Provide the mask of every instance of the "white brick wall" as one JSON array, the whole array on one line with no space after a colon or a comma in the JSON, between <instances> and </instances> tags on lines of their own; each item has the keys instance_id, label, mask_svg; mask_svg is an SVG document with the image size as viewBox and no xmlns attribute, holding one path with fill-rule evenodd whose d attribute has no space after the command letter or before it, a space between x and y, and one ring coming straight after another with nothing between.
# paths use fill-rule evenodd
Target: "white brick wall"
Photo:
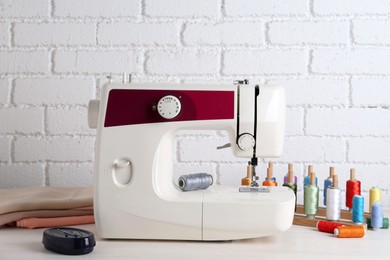
<instances>
[{"instance_id":1,"label":"white brick wall","mask_svg":"<svg viewBox=\"0 0 390 260\"><path fill-rule=\"evenodd\" d=\"M378 185L384 189L385 203L390 202L390 35L390 0L242 0L184 0L159 1L155 0L0 0L0 188L47 185L60 186L84 186L92 183L93 148L96 131L87 128L87 101L99 97L100 87L109 73L118 78L124 72L131 72L136 82L218 82L231 83L234 79L246 77L252 82L285 86L287 96L286 142L283 156L275 160L275 176L280 180L286 174L287 164L293 162L297 176L301 182L308 164L312 163L321 181L328 175L328 167L335 164L342 186L348 178L349 168L355 167L366 197L371 186ZM217 184L236 185L245 173L246 159L236 159L229 149L218 151L214 148L229 141L224 131L185 131L176 139L175 176L196 172L209 172L214 176ZM261 159L258 171L264 178L267 159ZM302 200L302 188L297 199Z\"/></svg>"},{"instance_id":2,"label":"white brick wall","mask_svg":"<svg viewBox=\"0 0 390 260\"><path fill-rule=\"evenodd\" d=\"M304 50L290 50L268 49L266 50L240 50L226 51L224 58L225 64L224 65L223 73L228 74L248 75L255 74L304 74L307 69L307 56Z\"/></svg>"},{"instance_id":3,"label":"white brick wall","mask_svg":"<svg viewBox=\"0 0 390 260\"><path fill-rule=\"evenodd\" d=\"M6 104L8 101L9 85L8 80L4 79L0 79L0 105L2 104Z\"/></svg>"},{"instance_id":4,"label":"white brick wall","mask_svg":"<svg viewBox=\"0 0 390 260\"><path fill-rule=\"evenodd\" d=\"M127 16L132 17L136 16L139 12L141 3L137 0L98 0L100 1L92 0L85 0L81 1L77 0L54 0L54 14L55 16L67 18L72 17L78 17L82 18L89 17L125 17Z\"/></svg>"},{"instance_id":5,"label":"white brick wall","mask_svg":"<svg viewBox=\"0 0 390 260\"><path fill-rule=\"evenodd\" d=\"M179 35L178 35L175 23L170 22L168 23L141 23L117 22L115 23L104 23L99 25L98 34L98 43L102 45L147 45L145 44L154 45L173 45L179 42ZM144 32L148 32L147 34Z\"/></svg>"},{"instance_id":6,"label":"white brick wall","mask_svg":"<svg viewBox=\"0 0 390 260\"><path fill-rule=\"evenodd\" d=\"M9 29L9 25L6 23L0 23L0 46L4 45L8 45L9 41L9 32L8 34Z\"/></svg>"},{"instance_id":7,"label":"white brick wall","mask_svg":"<svg viewBox=\"0 0 390 260\"><path fill-rule=\"evenodd\" d=\"M96 37L95 33L96 29L96 25L92 23L53 23L49 24L43 23L17 23L14 28L14 41L16 45L24 46L45 45L90 45L95 44Z\"/></svg>"},{"instance_id":8,"label":"white brick wall","mask_svg":"<svg viewBox=\"0 0 390 260\"><path fill-rule=\"evenodd\" d=\"M32 73L49 72L49 56L48 52L44 51L0 51L0 60L2 61L0 64L0 73L4 74L13 73Z\"/></svg>"},{"instance_id":9,"label":"white brick wall","mask_svg":"<svg viewBox=\"0 0 390 260\"><path fill-rule=\"evenodd\" d=\"M349 41L349 21L285 21L283 22L273 22L269 23L269 38L271 43L284 45L299 44L303 45L308 44L347 44Z\"/></svg>"},{"instance_id":10,"label":"white brick wall","mask_svg":"<svg viewBox=\"0 0 390 260\"><path fill-rule=\"evenodd\" d=\"M55 78L30 78L28 79L16 79L15 82L14 93L13 98L15 103L19 104L42 105L59 105L63 104L70 105L86 105L89 101L89 100L94 98L95 88L95 84L93 80L89 79L71 79L63 78L59 79Z\"/></svg>"},{"instance_id":11,"label":"white brick wall","mask_svg":"<svg viewBox=\"0 0 390 260\"><path fill-rule=\"evenodd\" d=\"M252 45L261 45L264 40L263 24L259 22L229 22L225 23L221 23L215 24L216 23L187 24L187 25L184 31L183 38L185 44L193 46L206 45L214 45L218 44L229 45L241 44ZM242 28L247 28L243 31Z\"/></svg>"},{"instance_id":12,"label":"white brick wall","mask_svg":"<svg viewBox=\"0 0 390 260\"><path fill-rule=\"evenodd\" d=\"M1 123L0 134L6 134L21 133L25 134L42 133L43 131L43 108L24 108L26 109L10 107L12 108L2 108L0 111L0 121Z\"/></svg>"},{"instance_id":13,"label":"white brick wall","mask_svg":"<svg viewBox=\"0 0 390 260\"><path fill-rule=\"evenodd\" d=\"M22 17L44 17L49 15L49 9L50 7L47 0L36 0L32 1L28 0L0 0L0 17L9 17L13 18L13 17L17 18Z\"/></svg>"}]
</instances>

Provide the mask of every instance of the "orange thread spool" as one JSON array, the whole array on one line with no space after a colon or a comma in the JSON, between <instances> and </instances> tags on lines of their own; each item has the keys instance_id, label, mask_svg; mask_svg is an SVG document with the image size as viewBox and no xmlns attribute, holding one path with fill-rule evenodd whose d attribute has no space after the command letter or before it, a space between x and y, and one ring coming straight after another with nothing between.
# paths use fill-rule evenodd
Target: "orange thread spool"
<instances>
[{"instance_id":1,"label":"orange thread spool","mask_svg":"<svg viewBox=\"0 0 390 260\"><path fill-rule=\"evenodd\" d=\"M251 179L249 178L242 178L241 183L242 186L251 186Z\"/></svg>"},{"instance_id":2,"label":"orange thread spool","mask_svg":"<svg viewBox=\"0 0 390 260\"><path fill-rule=\"evenodd\" d=\"M360 238L364 237L365 233L365 228L362 226L341 226L336 228L335 227L334 234L339 238Z\"/></svg>"},{"instance_id":3,"label":"orange thread spool","mask_svg":"<svg viewBox=\"0 0 390 260\"><path fill-rule=\"evenodd\" d=\"M322 221L322 220L317 222L317 227L318 231L323 232L330 233L334 234L334 230L338 227L345 226L345 225L341 223L334 222Z\"/></svg>"},{"instance_id":4,"label":"orange thread spool","mask_svg":"<svg viewBox=\"0 0 390 260\"><path fill-rule=\"evenodd\" d=\"M360 181L356 180L355 177L355 169L351 169L350 172L350 180L347 181L346 186L346 207L350 208L351 210L352 206L352 201L354 196L357 195L361 195L361 185Z\"/></svg>"},{"instance_id":5,"label":"orange thread spool","mask_svg":"<svg viewBox=\"0 0 390 260\"><path fill-rule=\"evenodd\" d=\"M272 180L272 177L273 173L272 174L273 169L272 164L269 165L271 166L267 168L267 177L265 181L263 181L262 186L277 186L277 182Z\"/></svg>"}]
</instances>

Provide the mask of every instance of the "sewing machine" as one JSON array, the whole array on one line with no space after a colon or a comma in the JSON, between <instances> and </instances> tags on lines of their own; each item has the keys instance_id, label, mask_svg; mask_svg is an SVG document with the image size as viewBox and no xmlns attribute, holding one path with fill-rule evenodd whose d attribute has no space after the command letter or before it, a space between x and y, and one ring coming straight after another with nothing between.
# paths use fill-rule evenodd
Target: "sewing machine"
<instances>
[{"instance_id":1,"label":"sewing machine","mask_svg":"<svg viewBox=\"0 0 390 260\"><path fill-rule=\"evenodd\" d=\"M173 159L175 134L177 130L195 129L214 130L228 130L230 144L218 148L230 147L236 156L250 158L250 166L255 169L258 157L274 157L280 155L283 149L285 117L285 96L283 88L279 87L249 85L239 81L237 85L161 84L109 83L102 87L100 102L93 99L89 105L89 126L97 129L95 152L94 203L97 232L103 238L126 239L214 240L232 240L258 237L270 235L287 230L292 224L295 202L294 192L285 187L245 187L239 190L240 184L235 187L223 187L215 185L205 190L182 192L173 181ZM254 174L254 184L258 177Z\"/></svg>"}]
</instances>

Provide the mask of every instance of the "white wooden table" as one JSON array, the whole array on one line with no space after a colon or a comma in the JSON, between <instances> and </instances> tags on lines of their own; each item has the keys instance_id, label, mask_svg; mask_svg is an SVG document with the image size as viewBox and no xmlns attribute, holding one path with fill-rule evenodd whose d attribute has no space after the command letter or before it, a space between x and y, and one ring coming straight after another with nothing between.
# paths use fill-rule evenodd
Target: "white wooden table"
<instances>
[{"instance_id":1,"label":"white wooden table","mask_svg":"<svg viewBox=\"0 0 390 260\"><path fill-rule=\"evenodd\" d=\"M171 260L178 259L184 260L193 259L216 259L220 260L231 259L322 259L332 260L337 259L365 259L369 260L384 259L390 259L390 230L368 231L364 238L346 239L337 238L330 234L319 232L315 229L293 225L288 231L274 236L245 240L222 242L162 241L134 240L103 240L96 237L97 243L93 252L87 255L79 256L68 256L56 254L46 250L41 242L44 229L37 229L31 230L12 228L6 228L0 229L0 259L87 259L167 259ZM76 227L91 231L96 234L95 225L85 225Z\"/></svg>"}]
</instances>

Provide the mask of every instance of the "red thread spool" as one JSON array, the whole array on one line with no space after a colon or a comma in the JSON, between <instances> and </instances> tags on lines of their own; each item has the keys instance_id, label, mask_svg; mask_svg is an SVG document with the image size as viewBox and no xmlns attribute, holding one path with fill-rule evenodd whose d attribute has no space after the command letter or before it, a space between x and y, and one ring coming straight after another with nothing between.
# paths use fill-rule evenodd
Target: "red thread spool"
<instances>
[{"instance_id":1,"label":"red thread spool","mask_svg":"<svg viewBox=\"0 0 390 260\"><path fill-rule=\"evenodd\" d=\"M322 221L318 221L317 223L317 227L318 231L323 232L334 234L334 231L337 227L344 226L344 224L335 222Z\"/></svg>"},{"instance_id":2,"label":"red thread spool","mask_svg":"<svg viewBox=\"0 0 390 260\"><path fill-rule=\"evenodd\" d=\"M355 177L355 169L351 169L350 172L350 180L347 181L346 186L346 207L350 208L351 210L352 206L352 201L354 196L357 195L361 195L361 185L360 181L356 180Z\"/></svg>"}]
</instances>

